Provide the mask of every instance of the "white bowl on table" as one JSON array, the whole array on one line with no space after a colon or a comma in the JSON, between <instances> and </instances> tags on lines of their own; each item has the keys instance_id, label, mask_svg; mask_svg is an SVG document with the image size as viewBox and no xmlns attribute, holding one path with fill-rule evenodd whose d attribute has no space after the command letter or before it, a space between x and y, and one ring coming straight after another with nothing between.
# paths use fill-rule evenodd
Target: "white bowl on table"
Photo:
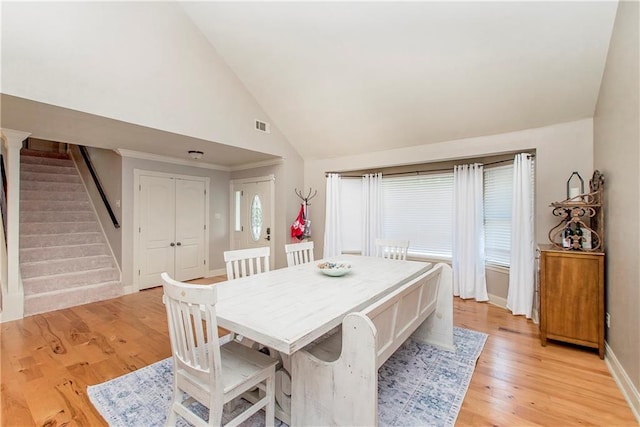
<instances>
[{"instance_id":1,"label":"white bowl on table","mask_svg":"<svg viewBox=\"0 0 640 427\"><path fill-rule=\"evenodd\" d=\"M337 261L335 262L323 262L318 264L318 267L322 273L329 276L336 277L342 276L346 274L350 271L351 267L349 263Z\"/></svg>"}]
</instances>

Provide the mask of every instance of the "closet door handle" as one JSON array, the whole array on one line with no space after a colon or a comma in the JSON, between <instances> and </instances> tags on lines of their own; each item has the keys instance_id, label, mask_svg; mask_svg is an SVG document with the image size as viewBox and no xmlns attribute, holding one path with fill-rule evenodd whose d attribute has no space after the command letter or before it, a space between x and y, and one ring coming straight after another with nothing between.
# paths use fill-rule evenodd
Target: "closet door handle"
<instances>
[{"instance_id":1,"label":"closet door handle","mask_svg":"<svg viewBox=\"0 0 640 427\"><path fill-rule=\"evenodd\" d=\"M175 243L171 242L173 243L170 243L170 246L173 247L175 246Z\"/></svg>"}]
</instances>

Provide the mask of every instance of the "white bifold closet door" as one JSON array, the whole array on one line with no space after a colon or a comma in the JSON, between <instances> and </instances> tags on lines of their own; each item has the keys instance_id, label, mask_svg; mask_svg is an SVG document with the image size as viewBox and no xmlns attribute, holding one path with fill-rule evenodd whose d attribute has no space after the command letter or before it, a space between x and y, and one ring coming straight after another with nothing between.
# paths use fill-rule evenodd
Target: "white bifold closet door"
<instances>
[{"instance_id":1,"label":"white bifold closet door","mask_svg":"<svg viewBox=\"0 0 640 427\"><path fill-rule=\"evenodd\" d=\"M139 274L139 290L160 285L160 274L165 271L176 280L183 281L203 277L206 272L205 247L205 203L206 197L204 181L179 178L141 175L139 188L140 211L139 230L140 235Z\"/></svg>"}]
</instances>

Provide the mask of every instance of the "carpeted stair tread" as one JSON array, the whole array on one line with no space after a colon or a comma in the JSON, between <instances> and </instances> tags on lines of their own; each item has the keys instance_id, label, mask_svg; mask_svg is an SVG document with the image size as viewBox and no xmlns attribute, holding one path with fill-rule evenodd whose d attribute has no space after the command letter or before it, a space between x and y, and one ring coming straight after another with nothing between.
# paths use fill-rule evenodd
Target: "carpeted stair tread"
<instances>
[{"instance_id":1,"label":"carpeted stair tread","mask_svg":"<svg viewBox=\"0 0 640 427\"><path fill-rule=\"evenodd\" d=\"M20 209L20 268L25 295L24 306L25 316L92 302L122 295L121 275L107 244L89 197L75 165L68 154L30 150L21 150Z\"/></svg>"},{"instance_id":2,"label":"carpeted stair tread","mask_svg":"<svg viewBox=\"0 0 640 427\"><path fill-rule=\"evenodd\" d=\"M31 181L23 181L20 185L21 190L34 191L61 192L81 192L86 193L84 186L80 183L50 182Z\"/></svg>"},{"instance_id":3,"label":"carpeted stair tread","mask_svg":"<svg viewBox=\"0 0 640 427\"><path fill-rule=\"evenodd\" d=\"M91 244L69 245L20 249L20 262L26 262L43 261L57 259L64 259L98 255L110 255L106 245L102 243L93 243Z\"/></svg>"},{"instance_id":4,"label":"carpeted stair tread","mask_svg":"<svg viewBox=\"0 0 640 427\"><path fill-rule=\"evenodd\" d=\"M21 156L20 161L21 165L30 164L36 164L53 166L70 167L75 167L73 160L69 159L50 158L46 157L32 156Z\"/></svg>"},{"instance_id":5,"label":"carpeted stair tread","mask_svg":"<svg viewBox=\"0 0 640 427\"><path fill-rule=\"evenodd\" d=\"M21 224L28 223L40 223L47 222L51 223L66 222L80 222L95 221L95 214L91 211L57 211L54 216L50 211L28 211L21 213L20 222Z\"/></svg>"},{"instance_id":6,"label":"carpeted stair tread","mask_svg":"<svg viewBox=\"0 0 640 427\"><path fill-rule=\"evenodd\" d=\"M37 163L21 163L21 173L27 172L40 173L50 174L73 175L77 175L77 171L75 167L60 165L52 165Z\"/></svg>"},{"instance_id":7,"label":"carpeted stair tread","mask_svg":"<svg viewBox=\"0 0 640 427\"><path fill-rule=\"evenodd\" d=\"M89 201L53 201L31 200L23 200L19 206L26 211L89 211L94 212Z\"/></svg>"},{"instance_id":8,"label":"carpeted stair tread","mask_svg":"<svg viewBox=\"0 0 640 427\"><path fill-rule=\"evenodd\" d=\"M104 239L102 233L94 232L90 232L86 233L73 233L41 235L20 235L20 248L31 248L42 247L59 246L80 244L87 243L103 243Z\"/></svg>"},{"instance_id":9,"label":"carpeted stair tread","mask_svg":"<svg viewBox=\"0 0 640 427\"><path fill-rule=\"evenodd\" d=\"M24 201L25 200L40 200L63 201L87 201L88 197L85 192L77 191L58 191L54 192L48 191L38 191L26 190L22 189L20 193L20 199Z\"/></svg>"},{"instance_id":10,"label":"carpeted stair tread","mask_svg":"<svg viewBox=\"0 0 640 427\"><path fill-rule=\"evenodd\" d=\"M70 175L51 173L25 172L21 172L21 182L30 181L53 182L64 182L75 183L77 184L82 182L79 175Z\"/></svg>"},{"instance_id":11,"label":"carpeted stair tread","mask_svg":"<svg viewBox=\"0 0 640 427\"><path fill-rule=\"evenodd\" d=\"M123 294L122 287L119 281L114 281L68 289L58 291L33 295L25 296L25 304L24 315L28 316L51 311L90 303L103 300L117 297Z\"/></svg>"},{"instance_id":12,"label":"carpeted stair tread","mask_svg":"<svg viewBox=\"0 0 640 427\"><path fill-rule=\"evenodd\" d=\"M29 157L30 158L34 157L39 158L62 159L70 159L70 155L66 153L55 152L51 151L36 150L32 149L26 149L24 148L20 150L21 158Z\"/></svg>"},{"instance_id":13,"label":"carpeted stair tread","mask_svg":"<svg viewBox=\"0 0 640 427\"><path fill-rule=\"evenodd\" d=\"M35 223L25 223L20 226L20 235L43 235L52 234L75 233L99 232L100 228L97 221L93 220L94 221L76 222L57 222Z\"/></svg>"},{"instance_id":14,"label":"carpeted stair tread","mask_svg":"<svg viewBox=\"0 0 640 427\"><path fill-rule=\"evenodd\" d=\"M31 295L39 293L56 291L59 290L98 284L106 282L119 281L120 272L115 268L102 268L92 270L57 274L44 277L39 277L23 279L23 286L25 291L25 295Z\"/></svg>"},{"instance_id":15,"label":"carpeted stair tread","mask_svg":"<svg viewBox=\"0 0 640 427\"><path fill-rule=\"evenodd\" d=\"M22 262L20 264L22 279L45 276L81 271L85 271L103 268L114 267L112 256L102 255L88 256L79 258L57 259L40 261Z\"/></svg>"}]
</instances>

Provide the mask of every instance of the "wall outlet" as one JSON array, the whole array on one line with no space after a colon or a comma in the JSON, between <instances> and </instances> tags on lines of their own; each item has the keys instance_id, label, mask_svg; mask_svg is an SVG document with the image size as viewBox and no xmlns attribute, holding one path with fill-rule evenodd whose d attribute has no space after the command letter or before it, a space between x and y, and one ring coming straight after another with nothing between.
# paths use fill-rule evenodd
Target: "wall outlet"
<instances>
[{"instance_id":1,"label":"wall outlet","mask_svg":"<svg viewBox=\"0 0 640 427\"><path fill-rule=\"evenodd\" d=\"M606 316L606 324L607 328L610 328L610 315L607 311Z\"/></svg>"}]
</instances>

